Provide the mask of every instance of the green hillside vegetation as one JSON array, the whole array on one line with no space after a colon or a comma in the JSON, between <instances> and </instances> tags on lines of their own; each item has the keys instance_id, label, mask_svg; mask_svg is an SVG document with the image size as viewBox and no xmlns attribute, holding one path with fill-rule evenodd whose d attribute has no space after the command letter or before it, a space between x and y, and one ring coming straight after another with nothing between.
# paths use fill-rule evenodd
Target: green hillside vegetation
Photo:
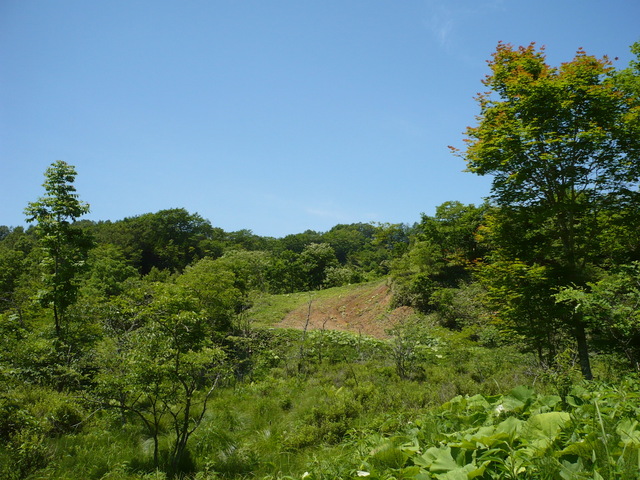
<instances>
[{"instance_id":1,"label":"green hillside vegetation","mask_svg":"<svg viewBox=\"0 0 640 480\"><path fill-rule=\"evenodd\" d=\"M112 221L83 220L90 207L75 190L76 169L58 160L45 171L44 194L24 208L30 228L0 226L0 478L5 479L315 479L640 479L640 133L640 43L631 47L639 59L620 71L582 51L558 68L547 65L543 50L499 44L484 83L490 91L480 95L478 125L467 130L467 150L458 152L472 173L493 175L492 194L482 206L448 201L412 224L340 224L325 232L308 231L279 238L261 237L248 230L226 232L198 214L178 208Z\"/></svg>"}]
</instances>

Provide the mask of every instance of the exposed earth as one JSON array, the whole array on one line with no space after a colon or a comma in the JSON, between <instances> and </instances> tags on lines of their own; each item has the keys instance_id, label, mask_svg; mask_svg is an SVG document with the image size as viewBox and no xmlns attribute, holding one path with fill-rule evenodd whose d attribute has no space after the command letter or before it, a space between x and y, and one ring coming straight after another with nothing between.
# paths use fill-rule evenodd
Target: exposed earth
<instances>
[{"instance_id":1,"label":"exposed earth","mask_svg":"<svg viewBox=\"0 0 640 480\"><path fill-rule=\"evenodd\" d=\"M323 329L348 331L380 338L387 338L389 329L414 313L410 307L390 308L391 300L391 291L388 285L385 283L365 284L354 288L347 293L327 298L309 297L309 301L291 311L275 327L304 329L308 319L307 329Z\"/></svg>"}]
</instances>

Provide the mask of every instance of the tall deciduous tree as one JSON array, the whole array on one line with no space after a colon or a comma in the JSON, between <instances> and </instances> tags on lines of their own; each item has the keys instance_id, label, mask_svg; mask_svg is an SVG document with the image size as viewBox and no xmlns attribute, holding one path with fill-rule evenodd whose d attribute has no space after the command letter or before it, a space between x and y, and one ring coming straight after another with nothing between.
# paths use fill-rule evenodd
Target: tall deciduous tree
<instances>
[{"instance_id":1,"label":"tall deciduous tree","mask_svg":"<svg viewBox=\"0 0 640 480\"><path fill-rule=\"evenodd\" d=\"M467 149L462 155L472 173L493 175L492 197L501 210L501 216L512 223L518 219L536 219L536 234L528 238L497 235L493 240L498 248L530 264L550 265L563 272L561 283L583 285L589 278L589 265L597 260L600 222L604 216L624 209L636 199L640 167L640 129L638 100L625 85L616 79L616 72L607 58L598 59L579 50L574 59L555 68L547 64L544 49L537 49L534 44L518 48L501 42L489 63L491 72L482 82L491 90L478 96L481 111L477 126L467 128ZM577 341L581 367L585 377L591 377L584 321L578 313L561 320Z\"/></svg>"},{"instance_id":2,"label":"tall deciduous tree","mask_svg":"<svg viewBox=\"0 0 640 480\"><path fill-rule=\"evenodd\" d=\"M28 222L37 222L36 229L44 254L42 265L44 280L47 290L41 294L41 299L45 305L51 306L53 310L56 334L60 336L66 310L76 299L78 287L76 276L84 268L86 259L92 243L88 236L74 224L78 218L89 212L89 205L79 199L73 183L77 174L75 168L62 160L54 162L46 171L44 187L46 194L35 202L29 203L25 210Z\"/></svg>"}]
</instances>

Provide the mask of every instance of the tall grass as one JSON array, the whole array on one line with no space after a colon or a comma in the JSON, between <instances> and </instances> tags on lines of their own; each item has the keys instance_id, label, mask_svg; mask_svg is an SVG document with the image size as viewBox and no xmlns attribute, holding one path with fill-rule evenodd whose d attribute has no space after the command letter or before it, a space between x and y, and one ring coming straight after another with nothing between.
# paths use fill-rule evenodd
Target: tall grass
<instances>
[{"instance_id":1,"label":"tall grass","mask_svg":"<svg viewBox=\"0 0 640 480\"><path fill-rule=\"evenodd\" d=\"M300 330L259 329L252 333L255 344L251 344L253 372L220 388L212 398L204 420L191 439L188 461L181 472L155 471L147 438L134 419L82 407L75 401L82 414L80 425L44 434L48 465L32 471L29 478L74 479L157 479L181 476L201 480L229 478L277 479L300 478L314 479L357 478L358 471L368 472L370 478L417 478L421 468L437 479L438 473L421 464L417 457L433 447L432 456L446 455L446 448L463 441L468 429L494 428L508 417L493 414L505 401L530 405L519 411L511 409L511 414L525 423L535 403L554 395L559 399L549 404L549 411L568 411L579 428L571 430L563 423L555 444L566 453L560 456L530 458L527 467L531 472L559 473L597 471L604 476L629 475L638 465L638 427L630 420L639 414L637 389L628 383L616 390L572 390L561 398L559 388L565 384L553 375L571 375L571 371L542 375L534 366L532 357L509 347L483 348L463 335L422 323L426 348L414 348L409 370L398 371L392 340L378 340L344 332L319 331L305 336ZM509 456L499 451L479 478L508 478L523 467L506 463ZM63 415L64 394L51 394L50 401L36 401L37 394L31 393L33 412L45 419L54 412ZM166 452L174 438L166 429L160 445ZM515 452L524 447L514 439L508 446ZM469 449L468 458L486 453ZM527 390L513 390L519 385L529 385ZM296 362L305 361L304 369L297 368ZM0 461L7 456L0 447ZM521 392L520 397L505 392Z\"/></svg>"}]
</instances>

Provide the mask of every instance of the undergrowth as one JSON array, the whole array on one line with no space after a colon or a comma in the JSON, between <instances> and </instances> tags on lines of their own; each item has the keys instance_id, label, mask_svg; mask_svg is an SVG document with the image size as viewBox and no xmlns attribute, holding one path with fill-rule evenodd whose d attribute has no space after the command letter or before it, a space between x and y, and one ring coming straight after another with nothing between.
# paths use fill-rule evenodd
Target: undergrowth
<instances>
[{"instance_id":1,"label":"undergrowth","mask_svg":"<svg viewBox=\"0 0 640 480\"><path fill-rule=\"evenodd\" d=\"M202 422L191 438L189 453L178 472L153 468L151 439L134 419L113 411L97 409L80 396L62 394L46 388L13 390L20 398L2 397L3 428L11 441L0 447L1 478L96 479L162 479L174 476L202 480L232 478L272 479L403 478L427 479L562 478L637 478L640 446L640 394L637 382L623 381L616 387L599 383L577 384L573 365L541 373L532 356L511 347L486 348L470 340L466 333L454 332L417 320L385 341L344 332L255 329L242 339L249 355L240 375L217 390ZM161 425L160 451L164 459L174 438L167 425ZM605 362L595 362L595 371L606 374Z\"/></svg>"}]
</instances>

